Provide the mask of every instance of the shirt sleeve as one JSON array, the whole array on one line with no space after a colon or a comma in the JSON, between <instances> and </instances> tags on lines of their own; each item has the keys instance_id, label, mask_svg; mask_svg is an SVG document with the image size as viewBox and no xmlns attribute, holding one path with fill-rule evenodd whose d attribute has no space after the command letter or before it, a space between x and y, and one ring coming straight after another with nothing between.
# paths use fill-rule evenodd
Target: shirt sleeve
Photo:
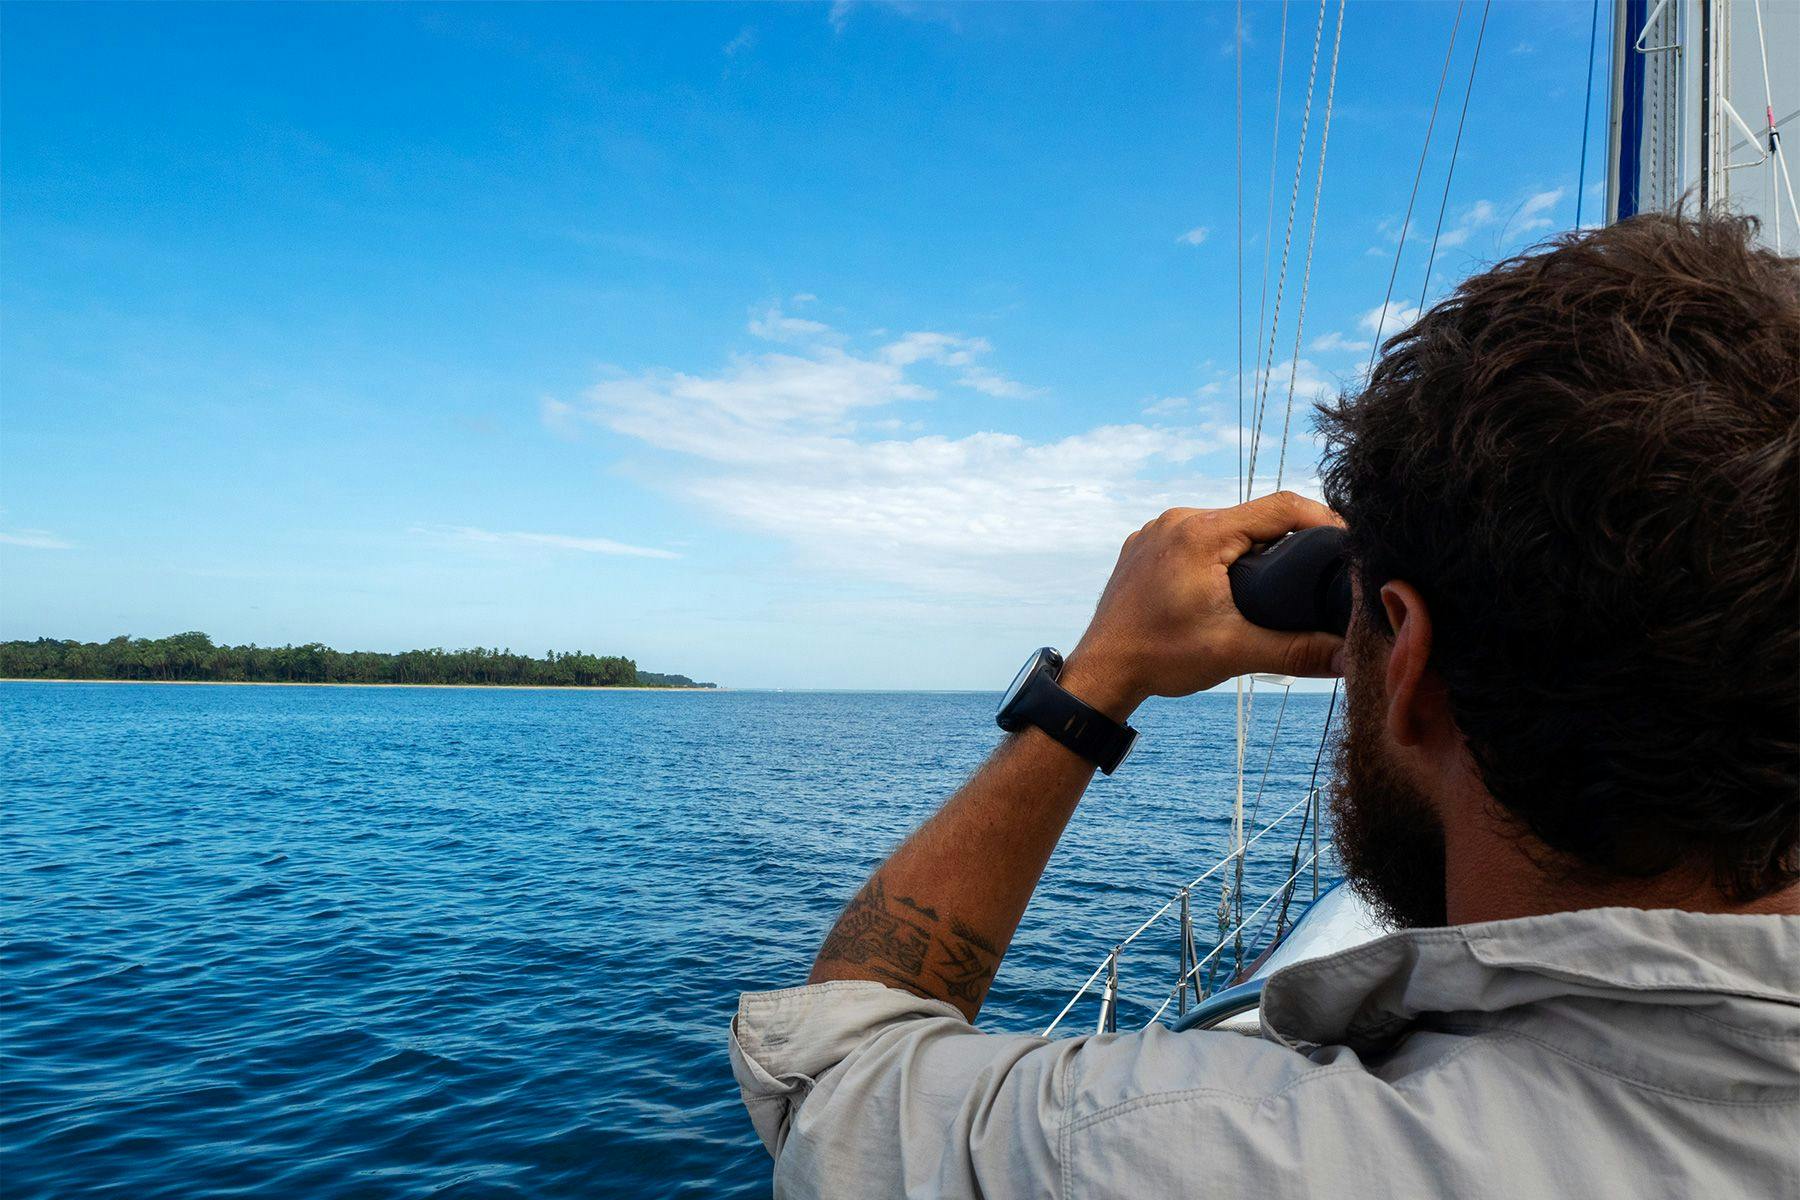
<instances>
[{"instance_id":1,"label":"shirt sleeve","mask_svg":"<svg viewBox=\"0 0 1800 1200\"><path fill-rule=\"evenodd\" d=\"M869 981L838 981L743 996L730 1031L732 1066L757 1133L776 1160L777 1196L1060 1195L1058 1142L1066 1106L1063 1066L1082 1040L982 1033L951 1006Z\"/></svg>"}]
</instances>

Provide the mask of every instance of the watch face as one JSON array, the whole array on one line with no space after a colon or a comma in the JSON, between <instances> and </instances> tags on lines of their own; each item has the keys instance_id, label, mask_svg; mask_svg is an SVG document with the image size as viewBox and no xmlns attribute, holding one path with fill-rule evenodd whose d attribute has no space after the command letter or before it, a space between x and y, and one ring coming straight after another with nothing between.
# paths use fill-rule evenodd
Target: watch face
<instances>
[{"instance_id":1,"label":"watch face","mask_svg":"<svg viewBox=\"0 0 1800 1200\"><path fill-rule=\"evenodd\" d=\"M1039 650L1033 653L1020 670L1006 692L999 709L1004 712L1010 707L1020 692L1038 668L1043 658L1043 651Z\"/></svg>"},{"instance_id":2,"label":"watch face","mask_svg":"<svg viewBox=\"0 0 1800 1200\"><path fill-rule=\"evenodd\" d=\"M996 717L998 725L1010 732L1017 732L1017 725L1010 718L1010 710L1019 696L1038 674L1047 673L1054 679L1060 672L1062 664L1061 656L1056 650L1046 647L1033 653L1019 672L1005 694Z\"/></svg>"}]
</instances>

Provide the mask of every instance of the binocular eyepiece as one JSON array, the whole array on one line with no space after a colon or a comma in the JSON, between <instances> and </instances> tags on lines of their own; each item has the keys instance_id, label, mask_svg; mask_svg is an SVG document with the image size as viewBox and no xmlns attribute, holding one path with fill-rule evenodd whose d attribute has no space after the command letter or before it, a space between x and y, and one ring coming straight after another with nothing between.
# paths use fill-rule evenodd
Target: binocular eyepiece
<instances>
[{"instance_id":1,"label":"binocular eyepiece","mask_svg":"<svg viewBox=\"0 0 1800 1200\"><path fill-rule=\"evenodd\" d=\"M1247 620L1265 628L1293 632L1321 631L1344 636L1351 617L1352 595L1345 531L1333 525L1297 531L1267 546L1256 548L1230 565L1228 572L1233 601Z\"/></svg>"}]
</instances>

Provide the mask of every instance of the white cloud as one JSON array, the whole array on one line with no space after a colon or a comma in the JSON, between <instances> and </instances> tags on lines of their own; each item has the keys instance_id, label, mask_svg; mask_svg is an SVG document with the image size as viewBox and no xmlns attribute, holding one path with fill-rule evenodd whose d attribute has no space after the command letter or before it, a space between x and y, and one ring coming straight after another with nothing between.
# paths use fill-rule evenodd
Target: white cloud
<instances>
[{"instance_id":1,"label":"white cloud","mask_svg":"<svg viewBox=\"0 0 1800 1200\"><path fill-rule=\"evenodd\" d=\"M1013 395L1013 381L985 375L975 360L992 351L985 338L915 330L859 351L821 337L799 351L736 357L706 374L656 369L598 383L570 410L576 416L688 461L660 475L672 489L738 525L787 542L803 562L832 573L902 585L918 593L1052 602L1091 598L1124 535L1171 504L1230 504L1235 486L1229 456L1208 475L1205 456L1236 449L1237 425L1218 415L1201 414L1179 425L1126 422L1038 440L1000 431L896 437L894 407L918 416L938 394L932 372L946 367L951 381L996 395Z\"/></svg>"},{"instance_id":2,"label":"white cloud","mask_svg":"<svg viewBox=\"0 0 1800 1200\"><path fill-rule=\"evenodd\" d=\"M73 544L44 530L28 529L22 529L12 532L0 532L0 544L23 548L49 550L64 550L73 548Z\"/></svg>"},{"instance_id":3,"label":"white cloud","mask_svg":"<svg viewBox=\"0 0 1800 1200\"><path fill-rule=\"evenodd\" d=\"M1455 248L1464 245L1477 231L1495 224L1498 218L1497 210L1491 201L1478 200L1464 210L1453 225L1438 236L1439 249Z\"/></svg>"},{"instance_id":4,"label":"white cloud","mask_svg":"<svg viewBox=\"0 0 1800 1200\"><path fill-rule=\"evenodd\" d=\"M757 37L754 29L750 27L744 27L735 37L721 47L722 53L728 57L733 57L740 53L755 48Z\"/></svg>"},{"instance_id":5,"label":"white cloud","mask_svg":"<svg viewBox=\"0 0 1800 1200\"><path fill-rule=\"evenodd\" d=\"M1209 235L1209 228L1205 226L1196 226L1178 236L1176 240L1179 243L1194 246L1198 246L1204 243Z\"/></svg>"},{"instance_id":6,"label":"white cloud","mask_svg":"<svg viewBox=\"0 0 1800 1200\"><path fill-rule=\"evenodd\" d=\"M1499 205L1487 199L1476 200L1460 213L1453 224L1441 233L1438 242L1440 250L1465 246L1480 233L1492 230L1492 247L1498 252L1511 239L1554 227L1555 221L1548 215L1568 192L1561 187L1528 194L1508 213Z\"/></svg>"},{"instance_id":7,"label":"white cloud","mask_svg":"<svg viewBox=\"0 0 1800 1200\"><path fill-rule=\"evenodd\" d=\"M975 362L992 349L985 339L933 331L907 332L864 356L845 351L843 334L822 323L790 317L773 305L753 316L748 327L753 336L790 345L793 350L733 357L725 369L704 377L676 371L650 371L602 382L588 392L585 413L604 412L606 426L659 447L720 462L755 462L782 455L825 459L838 451L832 439L851 431L863 410L894 403L929 399L937 393L912 373L918 367L952 368L954 383L1000 399L1035 395L1037 391ZM545 419L555 428L565 428L577 409L557 400L544 406Z\"/></svg>"},{"instance_id":8,"label":"white cloud","mask_svg":"<svg viewBox=\"0 0 1800 1200\"><path fill-rule=\"evenodd\" d=\"M769 304L762 311L753 313L747 327L754 336L775 342L804 343L821 339L836 340L836 333L824 323L786 315L778 304Z\"/></svg>"},{"instance_id":9,"label":"white cloud","mask_svg":"<svg viewBox=\"0 0 1800 1200\"><path fill-rule=\"evenodd\" d=\"M903 335L900 339L882 348L881 356L885 361L905 366L924 361L956 366L968 365L975 355L987 352L991 347L985 340L935 332L912 332Z\"/></svg>"},{"instance_id":10,"label":"white cloud","mask_svg":"<svg viewBox=\"0 0 1800 1200\"><path fill-rule=\"evenodd\" d=\"M1384 340L1413 324L1421 314L1422 309L1397 301L1390 301L1371 308L1358 319L1359 328Z\"/></svg>"},{"instance_id":11,"label":"white cloud","mask_svg":"<svg viewBox=\"0 0 1800 1200\"><path fill-rule=\"evenodd\" d=\"M834 0L828 12L828 19L835 33L842 34L853 12L859 9L879 9L899 18L918 22L942 24L956 31L960 26L953 6L941 3L921 3L914 0Z\"/></svg>"},{"instance_id":12,"label":"white cloud","mask_svg":"<svg viewBox=\"0 0 1800 1200\"><path fill-rule=\"evenodd\" d=\"M1509 228L1521 234L1540 229L1552 228L1556 223L1546 214L1559 203L1567 192L1566 188L1561 187L1532 194L1522 203L1509 224Z\"/></svg>"},{"instance_id":13,"label":"white cloud","mask_svg":"<svg viewBox=\"0 0 1800 1200\"><path fill-rule=\"evenodd\" d=\"M1201 403L1222 394L1226 385L1226 380L1216 379L1198 387L1190 394L1156 398L1145 403L1139 411L1145 416L1164 416L1200 407Z\"/></svg>"},{"instance_id":14,"label":"white cloud","mask_svg":"<svg viewBox=\"0 0 1800 1200\"><path fill-rule=\"evenodd\" d=\"M1315 404L1335 398L1340 386L1339 377L1323 370L1308 358L1275 363L1263 376L1264 436L1278 438L1291 391L1295 429L1305 424L1304 414ZM1254 380L1247 379L1245 392L1246 422L1254 422Z\"/></svg>"},{"instance_id":15,"label":"white cloud","mask_svg":"<svg viewBox=\"0 0 1800 1200\"><path fill-rule=\"evenodd\" d=\"M1005 377L984 367L970 366L957 379L961 385L990 396L1007 399L1022 399L1042 395L1042 390Z\"/></svg>"},{"instance_id":16,"label":"white cloud","mask_svg":"<svg viewBox=\"0 0 1800 1200\"><path fill-rule=\"evenodd\" d=\"M1478 199L1457 212L1447 227L1437 235L1439 251L1472 246L1478 237L1485 234L1484 249L1497 254L1505 251L1510 240L1554 227L1556 223L1550 214L1568 193L1568 189L1561 187L1527 194L1509 209L1489 199ZM1376 230L1387 246L1371 246L1364 253L1387 258L1392 255L1400 233L1399 221L1387 218ZM1425 217L1415 221L1408 233L1409 251L1415 241L1422 246L1430 241L1433 230L1433 218Z\"/></svg>"},{"instance_id":17,"label":"white cloud","mask_svg":"<svg viewBox=\"0 0 1800 1200\"><path fill-rule=\"evenodd\" d=\"M1371 347L1373 342L1349 338L1339 331L1330 331L1314 339L1309 348L1314 352L1321 353L1342 351L1347 352L1367 352Z\"/></svg>"},{"instance_id":18,"label":"white cloud","mask_svg":"<svg viewBox=\"0 0 1800 1200\"><path fill-rule=\"evenodd\" d=\"M1178 395L1159 398L1148 402L1141 407L1141 415L1153 417L1168 415L1186 410L1191 407L1192 401L1190 397Z\"/></svg>"},{"instance_id":19,"label":"white cloud","mask_svg":"<svg viewBox=\"0 0 1800 1200\"><path fill-rule=\"evenodd\" d=\"M978 356L991 352L991 346L985 339L934 332L909 332L880 349L879 355L883 361L905 368L924 362L961 369L955 380L960 385L989 396L1010 399L1028 398L1042 394L1042 390L1013 380L974 361Z\"/></svg>"},{"instance_id":20,"label":"white cloud","mask_svg":"<svg viewBox=\"0 0 1800 1200\"><path fill-rule=\"evenodd\" d=\"M608 555L660 559L675 559L682 556L673 551L632 545L607 538L518 531L497 532L469 526L439 525L414 526L409 532L449 542L470 545L498 547L530 547Z\"/></svg>"}]
</instances>

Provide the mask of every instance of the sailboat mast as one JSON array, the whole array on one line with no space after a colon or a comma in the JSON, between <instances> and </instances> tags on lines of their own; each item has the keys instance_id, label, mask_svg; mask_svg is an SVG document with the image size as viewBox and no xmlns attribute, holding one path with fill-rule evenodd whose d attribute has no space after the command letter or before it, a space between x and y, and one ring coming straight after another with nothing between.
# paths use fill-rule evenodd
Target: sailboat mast
<instances>
[{"instance_id":1,"label":"sailboat mast","mask_svg":"<svg viewBox=\"0 0 1800 1200\"><path fill-rule=\"evenodd\" d=\"M1800 5L1752 0L1617 0L1614 6L1608 133L1607 220L1620 220L1645 211L1737 212L1761 218L1766 237L1779 244L1783 226L1800 219L1800 212L1787 195L1789 172L1781 146L1780 128L1800 114L1800 75L1791 66L1800 60ZM1763 116L1758 128L1743 116L1745 112ZM1771 58L1785 68L1772 72L1764 67Z\"/></svg>"}]
</instances>

